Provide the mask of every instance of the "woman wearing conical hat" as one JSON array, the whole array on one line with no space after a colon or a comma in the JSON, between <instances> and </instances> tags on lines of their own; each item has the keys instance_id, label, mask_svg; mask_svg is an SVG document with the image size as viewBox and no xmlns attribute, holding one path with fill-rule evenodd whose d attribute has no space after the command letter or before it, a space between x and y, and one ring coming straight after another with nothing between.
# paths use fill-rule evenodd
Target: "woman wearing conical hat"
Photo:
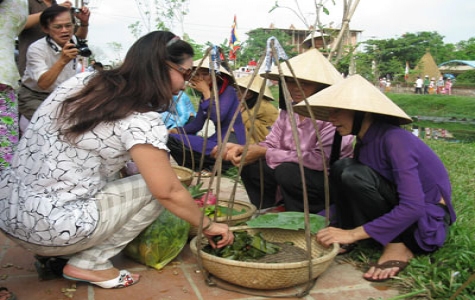
<instances>
[{"instance_id":1,"label":"woman wearing conical hat","mask_svg":"<svg viewBox=\"0 0 475 300\"><path fill-rule=\"evenodd\" d=\"M276 107L270 102L274 100L270 90L266 84L264 91L262 101L258 104L257 102L261 86L264 79L259 76L255 76L254 79L250 76L237 78L237 85L245 99L246 103L246 107L242 106L242 111L241 116L246 129L248 144L254 144L263 141L269 133L271 127L276 120L279 113ZM253 117L256 109L258 109L254 120ZM249 86L249 83L252 79L252 82ZM246 89L248 90L246 94Z\"/></svg>"},{"instance_id":2,"label":"woman wearing conical hat","mask_svg":"<svg viewBox=\"0 0 475 300\"><path fill-rule=\"evenodd\" d=\"M330 121L342 136L355 135L357 139L354 158L339 160L332 165L331 174L332 197L336 204L338 226L322 229L317 235L317 240L326 246L336 242L342 245L349 245L361 240L371 238L383 245L384 249L378 261L370 266L369 270L362 276L368 281L384 281L397 275L407 264L414 255L434 252L442 246L447 236L448 228L456 219L451 199L451 186L446 168L434 152L420 139L398 125L412 122L410 117L375 87L359 75L355 75L309 98L310 107L318 119ZM294 108L297 113L307 114L307 107L300 105Z\"/></svg>"},{"instance_id":3,"label":"woman wearing conical hat","mask_svg":"<svg viewBox=\"0 0 475 300\"><path fill-rule=\"evenodd\" d=\"M314 125L310 118L305 118L287 111L285 101L281 91L279 101L280 111L278 118L264 141L249 146L246 156L242 156L244 146L226 144L228 152L222 157L231 161L238 166L243 158L244 167L241 173L241 178L251 202L257 207L264 209L282 205L286 211L304 211L304 197L303 182L300 172L297 146L301 149L309 208L310 213L318 213L325 208L325 203L323 161L329 160L336 128L329 122L317 121L317 125L324 150L322 152ZM317 49L312 49L290 59L289 61L302 88L302 93L287 65L282 64L282 72L293 104L301 102L307 97L323 90L329 86L343 79L341 75ZM352 145L353 137L345 137L339 146L339 154L344 157L352 155L353 149ZM278 69L274 67L267 75L269 79L280 81ZM299 146L293 137L291 121L293 117L295 121L299 139ZM263 162L263 176L264 184L261 186L261 174L260 161ZM283 84L279 82L280 91L283 90ZM264 192L261 200L261 189L263 185Z\"/></svg>"}]
</instances>

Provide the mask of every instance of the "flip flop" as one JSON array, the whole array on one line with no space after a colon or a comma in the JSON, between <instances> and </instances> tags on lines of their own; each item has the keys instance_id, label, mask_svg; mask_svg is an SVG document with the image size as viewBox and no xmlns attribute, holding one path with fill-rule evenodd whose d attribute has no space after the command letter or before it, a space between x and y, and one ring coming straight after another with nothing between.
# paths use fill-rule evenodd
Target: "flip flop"
<instances>
[{"instance_id":1,"label":"flip flop","mask_svg":"<svg viewBox=\"0 0 475 300\"><path fill-rule=\"evenodd\" d=\"M132 277L130 272L126 270L120 270L120 272L119 276L113 279L105 281L98 282L94 282L86 280L73 277L63 274L63 277L69 280L88 283L93 284L105 289L120 288L124 288L132 285L138 282L139 280L134 281L133 277Z\"/></svg>"},{"instance_id":2,"label":"flip flop","mask_svg":"<svg viewBox=\"0 0 475 300\"><path fill-rule=\"evenodd\" d=\"M394 260L390 260L380 264L374 263L370 263L369 265L370 267L374 267L382 270L390 268L398 267L399 269L396 273L396 274L391 277L386 278L382 279L378 279L368 278L363 276L364 279L368 281L375 282L383 282L393 278L395 276L396 276L403 270L407 267L409 263L404 261Z\"/></svg>"},{"instance_id":3,"label":"flip flop","mask_svg":"<svg viewBox=\"0 0 475 300\"><path fill-rule=\"evenodd\" d=\"M17 299L16 295L11 292L5 287L0 287L0 291L5 291L9 293L11 295L7 298L4 299L6 300L15 300ZM0 296L0 297L4 297L2 296Z\"/></svg>"}]
</instances>

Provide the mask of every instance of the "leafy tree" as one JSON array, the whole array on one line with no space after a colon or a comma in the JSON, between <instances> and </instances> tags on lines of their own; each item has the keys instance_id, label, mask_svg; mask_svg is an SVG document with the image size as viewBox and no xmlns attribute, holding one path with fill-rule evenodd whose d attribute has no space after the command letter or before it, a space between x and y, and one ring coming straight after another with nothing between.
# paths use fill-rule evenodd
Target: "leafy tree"
<instances>
[{"instance_id":1,"label":"leafy tree","mask_svg":"<svg viewBox=\"0 0 475 300\"><path fill-rule=\"evenodd\" d=\"M475 60L475 37L473 37L466 41L462 41L456 44L454 47L456 58L453 59L466 60Z\"/></svg>"},{"instance_id":2,"label":"leafy tree","mask_svg":"<svg viewBox=\"0 0 475 300\"><path fill-rule=\"evenodd\" d=\"M246 65L251 59L259 60L265 53L267 45L267 41L270 37L274 36L279 42L283 48L289 58L294 56L298 53L292 48L291 41L291 36L281 31L274 30L270 33L267 29L259 28L248 32L248 39L241 44L240 54L238 57L238 61L241 62L241 65Z\"/></svg>"}]
</instances>

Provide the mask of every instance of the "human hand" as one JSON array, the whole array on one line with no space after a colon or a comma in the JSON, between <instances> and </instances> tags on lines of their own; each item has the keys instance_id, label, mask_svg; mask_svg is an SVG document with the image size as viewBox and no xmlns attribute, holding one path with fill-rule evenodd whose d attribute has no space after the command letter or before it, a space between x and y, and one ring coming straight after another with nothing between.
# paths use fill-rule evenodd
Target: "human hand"
<instances>
[{"instance_id":1,"label":"human hand","mask_svg":"<svg viewBox=\"0 0 475 300\"><path fill-rule=\"evenodd\" d=\"M208 83L200 77L198 76L199 77L194 76L190 81L190 87L202 93L204 97L204 99L208 99L210 96L211 91Z\"/></svg>"},{"instance_id":2,"label":"human hand","mask_svg":"<svg viewBox=\"0 0 475 300\"><path fill-rule=\"evenodd\" d=\"M242 147L242 146L237 144L231 143L226 143L222 154L222 159L225 160L229 160L230 156L231 158L232 153L234 153L236 148ZM216 159L218 156L218 146L215 146L212 150L210 154L212 157Z\"/></svg>"},{"instance_id":3,"label":"human hand","mask_svg":"<svg viewBox=\"0 0 475 300\"><path fill-rule=\"evenodd\" d=\"M84 6L84 7L81 8L79 13L76 13L75 16L80 20L81 24L88 24L90 16L90 12L89 8Z\"/></svg>"},{"instance_id":4,"label":"human hand","mask_svg":"<svg viewBox=\"0 0 475 300\"><path fill-rule=\"evenodd\" d=\"M168 133L171 134L178 134L179 133L177 128L172 128L168 130Z\"/></svg>"},{"instance_id":5,"label":"human hand","mask_svg":"<svg viewBox=\"0 0 475 300\"><path fill-rule=\"evenodd\" d=\"M357 240L354 235L352 230L348 230L332 227L327 227L317 232L316 238L317 242L318 242L326 247L328 247L334 243L345 244L350 244L356 242Z\"/></svg>"},{"instance_id":6,"label":"human hand","mask_svg":"<svg viewBox=\"0 0 475 300\"><path fill-rule=\"evenodd\" d=\"M73 7L72 3L70 1L66 1L58 5L63 6L69 8Z\"/></svg>"},{"instance_id":7,"label":"human hand","mask_svg":"<svg viewBox=\"0 0 475 300\"><path fill-rule=\"evenodd\" d=\"M229 229L228 225L222 223L218 223L212 222L211 226L207 228L207 229L203 231L204 234L207 238L212 248L221 248L228 245L232 244L234 240L234 235ZM213 240L214 235L215 236L221 236L221 238L218 242L217 245Z\"/></svg>"},{"instance_id":8,"label":"human hand","mask_svg":"<svg viewBox=\"0 0 475 300\"><path fill-rule=\"evenodd\" d=\"M68 42L63 46L61 53L61 59L66 63L76 58L79 52L74 43Z\"/></svg>"}]
</instances>

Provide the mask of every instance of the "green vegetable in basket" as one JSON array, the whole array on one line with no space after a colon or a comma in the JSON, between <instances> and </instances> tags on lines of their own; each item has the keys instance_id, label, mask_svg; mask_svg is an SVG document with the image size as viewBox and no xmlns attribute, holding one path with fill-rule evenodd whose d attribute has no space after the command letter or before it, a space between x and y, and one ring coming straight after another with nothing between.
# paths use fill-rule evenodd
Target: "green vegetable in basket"
<instances>
[{"instance_id":1,"label":"green vegetable in basket","mask_svg":"<svg viewBox=\"0 0 475 300\"><path fill-rule=\"evenodd\" d=\"M249 227L254 228L276 228L292 230L296 230L305 229L305 218L303 212L281 212L279 213L269 213L261 215L253 219L246 222ZM321 229L325 227L325 218L322 216L314 214L309 214L310 226L310 231L314 234Z\"/></svg>"},{"instance_id":2,"label":"green vegetable in basket","mask_svg":"<svg viewBox=\"0 0 475 300\"><path fill-rule=\"evenodd\" d=\"M265 240L260 232L259 232L254 235L250 235L245 231L235 231L234 234L235 238L233 244L220 248L213 249L212 247L208 245L203 248L203 251L216 256L228 259L240 261L250 261L258 259L268 254L276 254L280 249L280 247ZM216 244L219 240L215 240ZM221 237L214 237L218 239Z\"/></svg>"},{"instance_id":3,"label":"green vegetable in basket","mask_svg":"<svg viewBox=\"0 0 475 300\"><path fill-rule=\"evenodd\" d=\"M190 227L189 223L179 218L165 209L156 220L145 229L132 241L128 244L124 250L125 254L134 260L156 269L161 269L178 255L186 244Z\"/></svg>"}]
</instances>

